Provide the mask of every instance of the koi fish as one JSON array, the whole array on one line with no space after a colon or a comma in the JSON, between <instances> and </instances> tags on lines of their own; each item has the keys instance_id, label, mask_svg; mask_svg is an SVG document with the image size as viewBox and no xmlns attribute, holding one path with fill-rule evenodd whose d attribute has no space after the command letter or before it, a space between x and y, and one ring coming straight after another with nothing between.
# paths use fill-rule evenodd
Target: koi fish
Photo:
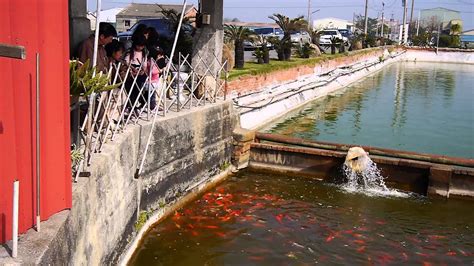
<instances>
[{"instance_id":1,"label":"koi fish","mask_svg":"<svg viewBox=\"0 0 474 266\"><path fill-rule=\"evenodd\" d=\"M250 260L257 261L262 261L265 259L261 256L250 256L248 257Z\"/></svg>"},{"instance_id":2,"label":"koi fish","mask_svg":"<svg viewBox=\"0 0 474 266\"><path fill-rule=\"evenodd\" d=\"M448 256L456 256L457 254L457 253L453 251L450 251L445 254Z\"/></svg>"},{"instance_id":3,"label":"koi fish","mask_svg":"<svg viewBox=\"0 0 474 266\"><path fill-rule=\"evenodd\" d=\"M366 244L364 240L356 239L358 240L354 240L353 242L360 245L365 245Z\"/></svg>"},{"instance_id":4,"label":"koi fish","mask_svg":"<svg viewBox=\"0 0 474 266\"><path fill-rule=\"evenodd\" d=\"M222 232L216 232L216 235L223 238L226 237L226 234Z\"/></svg>"},{"instance_id":5,"label":"koi fish","mask_svg":"<svg viewBox=\"0 0 474 266\"><path fill-rule=\"evenodd\" d=\"M381 225L385 225L386 223L386 222L382 220L378 220L377 222L376 220L376 224Z\"/></svg>"},{"instance_id":6,"label":"koi fish","mask_svg":"<svg viewBox=\"0 0 474 266\"><path fill-rule=\"evenodd\" d=\"M275 218L281 225L282 223L282 222L284 215L283 214L279 214L275 216Z\"/></svg>"},{"instance_id":7,"label":"koi fish","mask_svg":"<svg viewBox=\"0 0 474 266\"><path fill-rule=\"evenodd\" d=\"M204 226L203 227L203 228L212 229L217 229L220 227L213 225L206 225Z\"/></svg>"},{"instance_id":8,"label":"koi fish","mask_svg":"<svg viewBox=\"0 0 474 266\"><path fill-rule=\"evenodd\" d=\"M197 236L200 234L196 231L191 231L191 233L193 236Z\"/></svg>"},{"instance_id":9,"label":"koi fish","mask_svg":"<svg viewBox=\"0 0 474 266\"><path fill-rule=\"evenodd\" d=\"M326 238L326 242L331 242L335 237L336 236L332 234L330 235Z\"/></svg>"},{"instance_id":10,"label":"koi fish","mask_svg":"<svg viewBox=\"0 0 474 266\"><path fill-rule=\"evenodd\" d=\"M404 252L403 251L402 255L405 261L409 260L408 259L408 255Z\"/></svg>"},{"instance_id":11,"label":"koi fish","mask_svg":"<svg viewBox=\"0 0 474 266\"><path fill-rule=\"evenodd\" d=\"M358 248L357 251L359 253L364 253L366 248L366 246L362 246Z\"/></svg>"}]
</instances>

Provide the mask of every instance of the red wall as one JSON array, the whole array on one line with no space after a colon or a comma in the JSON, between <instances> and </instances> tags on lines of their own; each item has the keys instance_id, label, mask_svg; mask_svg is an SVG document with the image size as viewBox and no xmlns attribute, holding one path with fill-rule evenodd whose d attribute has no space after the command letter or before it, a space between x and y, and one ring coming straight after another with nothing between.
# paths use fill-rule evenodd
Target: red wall
<instances>
[{"instance_id":1,"label":"red wall","mask_svg":"<svg viewBox=\"0 0 474 266\"><path fill-rule=\"evenodd\" d=\"M0 244L11 239L12 188L14 179L20 180L20 198L19 231L23 233L34 225L36 214L36 127L35 123L36 75L36 53L39 52L41 57L41 91L40 95L41 101L40 119L41 123L41 219L46 220L53 214L71 207L71 179L69 147L69 87L68 60L69 56L68 7L68 0L0 0L0 43L26 46L26 60L0 58Z\"/></svg>"}]
</instances>

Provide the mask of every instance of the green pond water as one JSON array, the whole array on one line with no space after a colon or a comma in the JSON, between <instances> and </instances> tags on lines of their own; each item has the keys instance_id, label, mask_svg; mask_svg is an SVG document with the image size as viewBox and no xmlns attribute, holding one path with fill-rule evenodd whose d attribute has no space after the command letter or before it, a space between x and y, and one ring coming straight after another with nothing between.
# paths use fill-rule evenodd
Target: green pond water
<instances>
[{"instance_id":1,"label":"green pond water","mask_svg":"<svg viewBox=\"0 0 474 266\"><path fill-rule=\"evenodd\" d=\"M326 98L312 102L302 109L287 115L264 130L268 132L313 140L372 146L468 158L474 158L474 65L461 64L419 63L402 63L393 64L355 84Z\"/></svg>"},{"instance_id":2,"label":"green pond water","mask_svg":"<svg viewBox=\"0 0 474 266\"><path fill-rule=\"evenodd\" d=\"M147 235L129 265L351 265L474 265L474 214L471 201L441 200L431 200L417 195L409 194L404 197L370 197L364 194L350 193L337 186L310 179L268 175L249 172L240 172L154 227Z\"/></svg>"}]
</instances>

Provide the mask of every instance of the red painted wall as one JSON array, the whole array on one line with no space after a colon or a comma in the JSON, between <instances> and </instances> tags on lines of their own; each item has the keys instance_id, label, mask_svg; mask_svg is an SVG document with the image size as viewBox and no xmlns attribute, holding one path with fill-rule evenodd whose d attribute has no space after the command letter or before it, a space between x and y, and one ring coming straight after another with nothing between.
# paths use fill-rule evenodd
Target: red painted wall
<instances>
[{"instance_id":1,"label":"red painted wall","mask_svg":"<svg viewBox=\"0 0 474 266\"><path fill-rule=\"evenodd\" d=\"M69 56L68 7L68 0L0 0L0 43L26 46L26 60L0 58L0 244L11 239L12 188L14 179L20 180L20 198L19 231L23 233L34 225L36 217L36 128L35 120L36 116L35 106L36 90L36 53L39 52L41 57L41 91L40 95L41 101L40 119L41 123L41 219L45 220L55 213L71 207L71 182L69 144L69 79L68 60Z\"/></svg>"}]
</instances>

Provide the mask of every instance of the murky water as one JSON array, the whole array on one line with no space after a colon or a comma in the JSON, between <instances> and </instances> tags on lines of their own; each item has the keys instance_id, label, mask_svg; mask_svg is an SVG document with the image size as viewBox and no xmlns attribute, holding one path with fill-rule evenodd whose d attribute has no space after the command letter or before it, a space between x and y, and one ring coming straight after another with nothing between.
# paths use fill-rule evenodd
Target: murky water
<instances>
[{"instance_id":1,"label":"murky water","mask_svg":"<svg viewBox=\"0 0 474 266\"><path fill-rule=\"evenodd\" d=\"M474 158L474 65L423 63L399 63L393 64L357 83L347 89L327 98L313 102L301 110L288 115L265 130L269 132L314 140L373 146L469 158Z\"/></svg>"},{"instance_id":2,"label":"murky water","mask_svg":"<svg viewBox=\"0 0 474 266\"><path fill-rule=\"evenodd\" d=\"M388 197L371 197L357 193L349 193L340 187L305 178L295 178L243 172L225 182L152 229L130 264L135 265L312 265L317 263L325 265L383 265L387 264L428 265L472 265L474 261L474 214L471 201L433 200L411 194L408 198Z\"/></svg>"}]
</instances>

